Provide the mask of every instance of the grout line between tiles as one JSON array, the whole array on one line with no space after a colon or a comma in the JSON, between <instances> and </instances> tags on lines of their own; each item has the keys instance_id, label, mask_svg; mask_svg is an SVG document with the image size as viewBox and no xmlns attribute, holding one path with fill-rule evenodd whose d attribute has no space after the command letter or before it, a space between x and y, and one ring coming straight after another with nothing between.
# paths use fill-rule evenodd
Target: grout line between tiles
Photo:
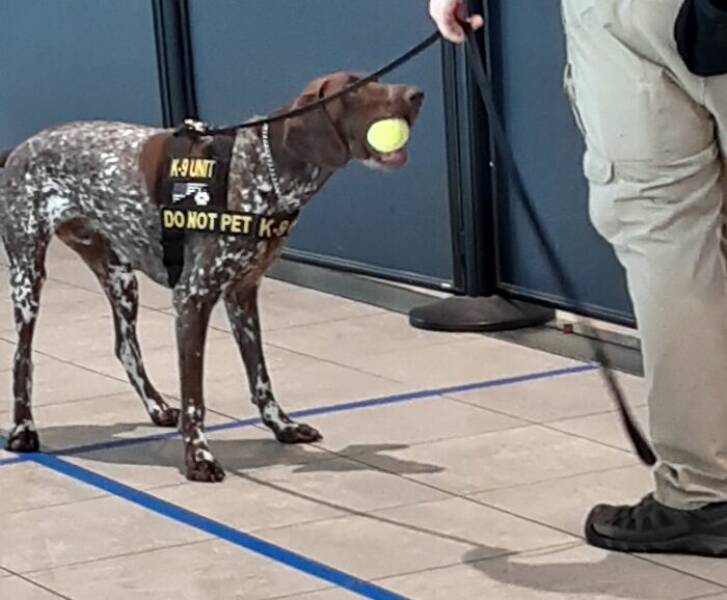
<instances>
[{"instance_id":1,"label":"grout line between tiles","mask_svg":"<svg viewBox=\"0 0 727 600\"><path fill-rule=\"evenodd\" d=\"M507 509L500 506L492 505L484 501L480 500L445 489L438 486L414 479L405 475L389 471L384 469L367 463L362 463L377 470L389 473L406 480L429 488L447 495L480 505L484 506L496 511L558 532L585 541L583 536L574 536L573 533L549 523L544 522L515 512ZM721 588L726 588L723 584L718 581L690 572L661 563L645 555L627 554L635 559L640 560L659 567L667 569ZM539 482L530 482L527 484L532 485ZM585 475L589 473L581 473L577 475ZM476 494L485 492L472 492ZM629 468L626 466L619 468Z\"/></svg>"},{"instance_id":2,"label":"grout line between tiles","mask_svg":"<svg viewBox=\"0 0 727 600\"><path fill-rule=\"evenodd\" d=\"M18 576L22 575L28 577L58 570L78 567L88 565L135 556L195 545L206 544L213 542L218 541L215 537L211 536L198 540L169 544L164 544L156 547L133 551L118 553L101 557L85 560L56 565L47 568L37 569L33 569L19 572Z\"/></svg>"},{"instance_id":3,"label":"grout line between tiles","mask_svg":"<svg viewBox=\"0 0 727 600\"><path fill-rule=\"evenodd\" d=\"M31 579L22 574L6 568L5 570L13 577L22 580L32 586L43 590L47 592L56 597L60 598L64 600L72 600L74 599L57 591L52 589L45 585Z\"/></svg>"}]
</instances>

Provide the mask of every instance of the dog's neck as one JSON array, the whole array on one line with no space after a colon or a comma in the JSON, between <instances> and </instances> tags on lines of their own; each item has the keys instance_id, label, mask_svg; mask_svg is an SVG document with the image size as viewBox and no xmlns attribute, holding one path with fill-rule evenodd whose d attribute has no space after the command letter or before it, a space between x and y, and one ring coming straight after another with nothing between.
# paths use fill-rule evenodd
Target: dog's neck
<instances>
[{"instance_id":1,"label":"dog's neck","mask_svg":"<svg viewBox=\"0 0 727 600\"><path fill-rule=\"evenodd\" d=\"M280 184L280 201L285 205L293 200L292 196L299 195L299 209L318 191L333 174L334 170L325 168L306 162L289 150L284 143L284 121L278 121L270 124L268 130L269 149L272 173L268 172L271 179L276 176Z\"/></svg>"},{"instance_id":2,"label":"dog's neck","mask_svg":"<svg viewBox=\"0 0 727 600\"><path fill-rule=\"evenodd\" d=\"M285 148L283 141L283 122L270 123L268 131L270 156L277 179L277 186L273 181L266 159L261 127L239 130L234 144L229 184L230 196L230 208L256 214L266 214L293 213L299 211L315 193L317 193L334 172L329 169L324 169L305 162Z\"/></svg>"}]
</instances>

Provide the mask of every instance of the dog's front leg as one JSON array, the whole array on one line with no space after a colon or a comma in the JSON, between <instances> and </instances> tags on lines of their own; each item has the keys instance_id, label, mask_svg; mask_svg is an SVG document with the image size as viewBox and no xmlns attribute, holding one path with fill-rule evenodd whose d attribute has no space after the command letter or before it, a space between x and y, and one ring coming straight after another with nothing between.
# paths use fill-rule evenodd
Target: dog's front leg
<instances>
[{"instance_id":1,"label":"dog's front leg","mask_svg":"<svg viewBox=\"0 0 727 600\"><path fill-rule=\"evenodd\" d=\"M205 409L203 395L203 367L206 336L210 316L218 296L189 294L186 290L175 290L174 300L177 316L176 325L182 400L181 431L184 440L186 475L189 480L207 482L218 482L224 479L224 471L211 452L204 431Z\"/></svg>"},{"instance_id":2,"label":"dog's front leg","mask_svg":"<svg viewBox=\"0 0 727 600\"><path fill-rule=\"evenodd\" d=\"M253 402L258 406L263 421L274 433L277 439L283 443L312 443L322 439L321 434L315 429L305 424L293 422L279 406L274 397L264 358L257 302L257 287L249 288L242 285L228 289L225 295L225 303L229 320L246 369Z\"/></svg>"}]
</instances>

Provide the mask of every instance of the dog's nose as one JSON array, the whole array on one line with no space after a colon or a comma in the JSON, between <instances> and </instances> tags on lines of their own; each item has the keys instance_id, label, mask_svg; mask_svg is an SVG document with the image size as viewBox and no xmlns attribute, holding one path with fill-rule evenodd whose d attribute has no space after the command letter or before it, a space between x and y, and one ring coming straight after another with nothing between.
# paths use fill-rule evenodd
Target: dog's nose
<instances>
[{"instance_id":1,"label":"dog's nose","mask_svg":"<svg viewBox=\"0 0 727 600\"><path fill-rule=\"evenodd\" d=\"M419 89L415 87L408 87L404 94L404 99L409 103L415 105L420 105L424 98L424 93Z\"/></svg>"}]
</instances>

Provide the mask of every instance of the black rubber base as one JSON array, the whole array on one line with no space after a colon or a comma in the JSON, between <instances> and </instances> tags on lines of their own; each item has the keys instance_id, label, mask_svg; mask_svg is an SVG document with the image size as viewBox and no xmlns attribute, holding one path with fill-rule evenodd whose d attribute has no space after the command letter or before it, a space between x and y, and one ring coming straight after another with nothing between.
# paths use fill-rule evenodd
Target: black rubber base
<instances>
[{"instance_id":1,"label":"black rubber base","mask_svg":"<svg viewBox=\"0 0 727 600\"><path fill-rule=\"evenodd\" d=\"M541 307L496 296L490 297L453 297L412 309L409 314L410 325L420 329L453 332L490 332L505 331L543 325L554 318L554 311Z\"/></svg>"}]
</instances>

